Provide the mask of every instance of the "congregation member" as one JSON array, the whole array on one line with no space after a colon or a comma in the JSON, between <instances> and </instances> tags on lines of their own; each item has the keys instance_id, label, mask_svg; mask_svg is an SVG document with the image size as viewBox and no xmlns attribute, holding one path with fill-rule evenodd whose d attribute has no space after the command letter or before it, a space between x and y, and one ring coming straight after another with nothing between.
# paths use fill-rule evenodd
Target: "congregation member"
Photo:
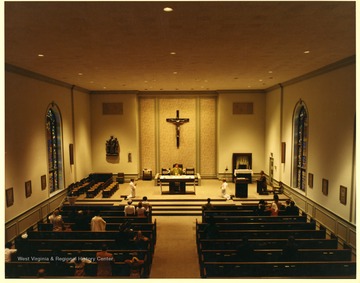
<instances>
[{"instance_id":1,"label":"congregation member","mask_svg":"<svg viewBox=\"0 0 360 283\"><path fill-rule=\"evenodd\" d=\"M63 226L64 222L60 213L59 209L55 209L52 215L48 216L50 217L48 218L50 223L53 224L53 231L61 231L63 230Z\"/></svg>"},{"instance_id":2,"label":"congregation member","mask_svg":"<svg viewBox=\"0 0 360 283\"><path fill-rule=\"evenodd\" d=\"M124 262L128 264L130 267L130 278L140 278L141 276L141 268L144 263L144 260L140 260L138 257L134 256L130 259L126 259Z\"/></svg>"},{"instance_id":3,"label":"congregation member","mask_svg":"<svg viewBox=\"0 0 360 283\"><path fill-rule=\"evenodd\" d=\"M12 257L17 251L14 246L11 242L7 242L5 245L5 262L10 262L12 261Z\"/></svg>"},{"instance_id":4,"label":"congregation member","mask_svg":"<svg viewBox=\"0 0 360 283\"><path fill-rule=\"evenodd\" d=\"M214 209L214 207L211 202L211 198L208 198L207 201L207 203L203 205L203 210L209 210Z\"/></svg>"},{"instance_id":5,"label":"congregation member","mask_svg":"<svg viewBox=\"0 0 360 283\"><path fill-rule=\"evenodd\" d=\"M271 216L278 216L279 214L279 212L282 206L281 201L280 203L278 194L274 194L274 198L272 203L271 206L270 210L271 212Z\"/></svg>"},{"instance_id":6,"label":"congregation member","mask_svg":"<svg viewBox=\"0 0 360 283\"><path fill-rule=\"evenodd\" d=\"M85 268L86 264L90 264L91 262L91 260L82 256L81 255L81 251L77 251L77 256L73 258L69 261L70 264L74 264L74 270L75 268L74 275L76 277L82 277L86 275L85 272Z\"/></svg>"},{"instance_id":7,"label":"congregation member","mask_svg":"<svg viewBox=\"0 0 360 283\"><path fill-rule=\"evenodd\" d=\"M299 208L296 206L294 201L290 201L289 207L288 205L285 209L285 214L288 215L299 215Z\"/></svg>"},{"instance_id":8,"label":"congregation member","mask_svg":"<svg viewBox=\"0 0 360 283\"><path fill-rule=\"evenodd\" d=\"M125 216L134 216L136 212L135 206L132 204L132 200L130 200L126 203L128 204L124 207L124 210Z\"/></svg>"},{"instance_id":9,"label":"congregation member","mask_svg":"<svg viewBox=\"0 0 360 283\"><path fill-rule=\"evenodd\" d=\"M137 208L136 209L136 215L139 217L145 217L146 215L146 210L143 206L142 202L140 201L138 204Z\"/></svg>"},{"instance_id":10,"label":"congregation member","mask_svg":"<svg viewBox=\"0 0 360 283\"><path fill-rule=\"evenodd\" d=\"M142 200L142 204L146 211L147 212L151 211L150 210L151 205L150 204L148 200L147 196L143 196Z\"/></svg>"},{"instance_id":11,"label":"congregation member","mask_svg":"<svg viewBox=\"0 0 360 283\"><path fill-rule=\"evenodd\" d=\"M91 231L95 232L99 232L107 230L106 229L106 221L100 216L100 212L98 210L93 218L92 217L91 224Z\"/></svg>"},{"instance_id":12,"label":"congregation member","mask_svg":"<svg viewBox=\"0 0 360 283\"><path fill-rule=\"evenodd\" d=\"M100 277L108 277L112 276L112 269L114 261L114 258L112 254L107 251L107 247L104 243L102 246L102 250L96 253L97 267L97 276Z\"/></svg>"}]
</instances>

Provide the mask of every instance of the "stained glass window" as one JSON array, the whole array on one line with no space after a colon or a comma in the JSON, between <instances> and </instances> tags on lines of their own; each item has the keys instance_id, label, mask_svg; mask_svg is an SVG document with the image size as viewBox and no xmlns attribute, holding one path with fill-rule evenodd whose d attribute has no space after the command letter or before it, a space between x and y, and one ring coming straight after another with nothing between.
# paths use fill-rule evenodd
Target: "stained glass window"
<instances>
[{"instance_id":1,"label":"stained glass window","mask_svg":"<svg viewBox=\"0 0 360 283\"><path fill-rule=\"evenodd\" d=\"M294 187L298 188L304 192L306 188L307 171L308 161L307 155L308 141L308 114L305 105L301 101L295 112L294 119L294 167L294 173L293 175L294 179L293 183Z\"/></svg>"},{"instance_id":2,"label":"stained glass window","mask_svg":"<svg viewBox=\"0 0 360 283\"><path fill-rule=\"evenodd\" d=\"M51 193L62 188L62 169L61 130L60 118L59 113L55 107L53 107L48 109L46 119L46 129L47 141L48 159L49 189L50 193Z\"/></svg>"}]
</instances>

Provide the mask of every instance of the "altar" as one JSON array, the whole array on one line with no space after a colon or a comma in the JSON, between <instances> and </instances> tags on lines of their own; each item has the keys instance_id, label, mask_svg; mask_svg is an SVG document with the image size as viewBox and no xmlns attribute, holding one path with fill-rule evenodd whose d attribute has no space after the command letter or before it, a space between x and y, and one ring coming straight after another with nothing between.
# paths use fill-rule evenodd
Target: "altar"
<instances>
[{"instance_id":1,"label":"altar","mask_svg":"<svg viewBox=\"0 0 360 283\"><path fill-rule=\"evenodd\" d=\"M160 186L160 190L161 194L165 193L174 194L185 194L190 193L194 194L196 193L195 180L195 175L161 175L159 178ZM165 184L169 184L169 191L164 193L163 189L163 185ZM194 190L192 191L186 191L186 185L188 184L192 186L193 186Z\"/></svg>"}]
</instances>

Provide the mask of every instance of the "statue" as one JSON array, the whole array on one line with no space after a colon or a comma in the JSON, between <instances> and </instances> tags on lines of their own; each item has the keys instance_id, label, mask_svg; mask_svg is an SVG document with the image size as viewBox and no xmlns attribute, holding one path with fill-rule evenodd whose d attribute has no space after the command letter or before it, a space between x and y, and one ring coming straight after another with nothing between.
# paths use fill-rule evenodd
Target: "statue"
<instances>
[{"instance_id":1,"label":"statue","mask_svg":"<svg viewBox=\"0 0 360 283\"><path fill-rule=\"evenodd\" d=\"M111 136L109 140L106 141L106 155L114 156L118 156L119 154L119 143L117 139L112 136Z\"/></svg>"}]
</instances>

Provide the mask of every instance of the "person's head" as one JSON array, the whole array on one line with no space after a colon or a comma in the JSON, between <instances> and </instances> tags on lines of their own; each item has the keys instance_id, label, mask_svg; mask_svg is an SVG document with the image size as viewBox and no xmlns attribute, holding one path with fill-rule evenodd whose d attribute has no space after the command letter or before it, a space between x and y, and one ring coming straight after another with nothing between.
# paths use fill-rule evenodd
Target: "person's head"
<instances>
[{"instance_id":1,"label":"person's head","mask_svg":"<svg viewBox=\"0 0 360 283\"><path fill-rule=\"evenodd\" d=\"M178 168L178 164L176 162L174 166L176 168Z\"/></svg>"},{"instance_id":2,"label":"person's head","mask_svg":"<svg viewBox=\"0 0 360 283\"><path fill-rule=\"evenodd\" d=\"M141 208L142 208L142 202L141 201L138 203L138 207Z\"/></svg>"},{"instance_id":3,"label":"person's head","mask_svg":"<svg viewBox=\"0 0 360 283\"><path fill-rule=\"evenodd\" d=\"M224 177L222 181L225 182L226 182L226 179Z\"/></svg>"},{"instance_id":4,"label":"person's head","mask_svg":"<svg viewBox=\"0 0 360 283\"><path fill-rule=\"evenodd\" d=\"M41 269L38 269L37 273L37 277L40 278L41 278L45 277L46 273L44 268L39 268Z\"/></svg>"},{"instance_id":5,"label":"person's head","mask_svg":"<svg viewBox=\"0 0 360 283\"><path fill-rule=\"evenodd\" d=\"M274 194L274 200L275 202L279 201L279 196L276 194Z\"/></svg>"},{"instance_id":6,"label":"person's head","mask_svg":"<svg viewBox=\"0 0 360 283\"><path fill-rule=\"evenodd\" d=\"M290 201L290 206L293 207L295 206L295 202L294 201Z\"/></svg>"},{"instance_id":7,"label":"person's head","mask_svg":"<svg viewBox=\"0 0 360 283\"><path fill-rule=\"evenodd\" d=\"M147 201L147 196L144 196L143 199L143 201Z\"/></svg>"},{"instance_id":8,"label":"person's head","mask_svg":"<svg viewBox=\"0 0 360 283\"><path fill-rule=\"evenodd\" d=\"M59 209L55 209L53 213L54 216L58 216L59 214Z\"/></svg>"},{"instance_id":9,"label":"person's head","mask_svg":"<svg viewBox=\"0 0 360 283\"><path fill-rule=\"evenodd\" d=\"M5 248L6 248L10 249L12 245L11 242L6 242L5 244Z\"/></svg>"},{"instance_id":10,"label":"person's head","mask_svg":"<svg viewBox=\"0 0 360 283\"><path fill-rule=\"evenodd\" d=\"M130 181L133 182L134 182L134 178L131 178Z\"/></svg>"},{"instance_id":11,"label":"person's head","mask_svg":"<svg viewBox=\"0 0 360 283\"><path fill-rule=\"evenodd\" d=\"M211 199L209 197L207 200L207 203L210 203L211 201Z\"/></svg>"},{"instance_id":12,"label":"person's head","mask_svg":"<svg viewBox=\"0 0 360 283\"><path fill-rule=\"evenodd\" d=\"M290 199L287 199L286 201L286 205L290 205L291 201L290 203Z\"/></svg>"},{"instance_id":13,"label":"person's head","mask_svg":"<svg viewBox=\"0 0 360 283\"><path fill-rule=\"evenodd\" d=\"M127 202L129 206L130 205L132 204L132 200L130 200Z\"/></svg>"},{"instance_id":14,"label":"person's head","mask_svg":"<svg viewBox=\"0 0 360 283\"><path fill-rule=\"evenodd\" d=\"M262 175L264 175L264 171L263 170L259 173Z\"/></svg>"}]
</instances>

